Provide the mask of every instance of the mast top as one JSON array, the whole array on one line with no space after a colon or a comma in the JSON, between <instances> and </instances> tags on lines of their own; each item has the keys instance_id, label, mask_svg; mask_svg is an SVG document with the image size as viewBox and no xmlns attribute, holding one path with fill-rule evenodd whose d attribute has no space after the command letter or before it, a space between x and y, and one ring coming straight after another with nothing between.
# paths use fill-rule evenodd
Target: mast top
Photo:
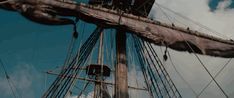
<instances>
[{"instance_id":1,"label":"mast top","mask_svg":"<svg viewBox=\"0 0 234 98\"><path fill-rule=\"evenodd\" d=\"M147 17L150 12L151 9L155 1L156 0L145 0L147 1L143 0L111 0L113 1L109 0L90 0L89 3L91 5L101 5L107 8L112 8L119 9L137 16Z\"/></svg>"}]
</instances>

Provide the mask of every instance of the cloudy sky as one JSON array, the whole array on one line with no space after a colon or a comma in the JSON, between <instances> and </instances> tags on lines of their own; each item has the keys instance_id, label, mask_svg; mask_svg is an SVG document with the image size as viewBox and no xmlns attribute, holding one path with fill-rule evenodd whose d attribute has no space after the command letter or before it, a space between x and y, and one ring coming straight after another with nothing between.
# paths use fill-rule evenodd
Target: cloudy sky
<instances>
[{"instance_id":1,"label":"cloudy sky","mask_svg":"<svg viewBox=\"0 0 234 98\"><path fill-rule=\"evenodd\" d=\"M234 29L232 29L234 26L233 22L234 20L234 15L233 2L230 0L157 0L157 4L155 4L150 16L151 17L157 20L163 21L169 23L173 23L179 26L185 27L189 27L199 31L219 37L227 39L234 39ZM170 62L166 62L169 73L171 73L171 77L174 78L176 84L181 86L177 86L186 98L194 96L199 93L201 90L211 79L208 74L201 65L195 56L187 53L176 52L172 50L170 50L173 60L177 68L180 73L191 86L195 92L195 95L192 91L186 84L176 73ZM227 66L220 74L216 79L221 86L227 94L233 97L233 89L233 81L232 77L234 73L232 71L234 67L231 65L234 65L234 61L231 61ZM224 66L228 59L215 58L204 56L198 56L206 66L209 69L213 76ZM205 98L220 98L224 97L218 88L213 82L211 84L200 97ZM162 7L166 7L180 14L179 15L171 12ZM190 19L181 18L181 15L186 17ZM155 49L159 49L157 46Z\"/></svg>"},{"instance_id":2,"label":"cloudy sky","mask_svg":"<svg viewBox=\"0 0 234 98\"><path fill-rule=\"evenodd\" d=\"M0 10L0 19L1 23L0 26L0 57L3 61L10 76L13 82L19 91L19 95L25 98L39 98L43 93L50 82L45 84L45 79L51 80L54 79L50 76L45 77L44 71L55 68L58 66L63 64L66 54L69 41L71 37L72 30L72 26L45 26L28 21L17 13ZM234 1L228 0L156 0L157 3L183 15L198 23L208 27L214 31L202 28L194 23L164 9L155 4L149 17L169 23L173 22L177 25L186 27L187 26L193 27L195 30L204 31L205 33L212 34L219 37L230 39L230 38L234 39L234 22ZM195 57L194 55L186 53L177 52L170 50L172 57L177 69L194 90L197 94L211 79L207 73ZM233 77L234 61L231 61L229 65L224 69L216 79L227 93L230 96L234 97L234 79ZM196 97L191 90L185 83L176 73L170 62L165 62L167 68L172 78L183 96L186 98ZM217 73L228 60L228 59L215 58L203 56L199 56L214 76ZM0 98L14 98L8 85L1 67L0 72ZM201 98L219 98L224 97L220 91L214 83L212 83L201 96ZM93 31L92 26L88 25L84 26L83 23L80 23L80 31L89 32ZM162 9L169 16L169 18L163 14ZM157 46L155 49L159 49ZM212 32L217 31L216 33Z\"/></svg>"}]
</instances>

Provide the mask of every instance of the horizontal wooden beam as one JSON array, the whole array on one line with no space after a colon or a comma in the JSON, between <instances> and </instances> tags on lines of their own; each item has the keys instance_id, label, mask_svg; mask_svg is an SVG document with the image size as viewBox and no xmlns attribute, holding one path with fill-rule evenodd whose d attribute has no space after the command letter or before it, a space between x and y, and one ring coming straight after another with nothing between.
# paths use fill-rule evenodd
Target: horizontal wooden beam
<instances>
[{"instance_id":1,"label":"horizontal wooden beam","mask_svg":"<svg viewBox=\"0 0 234 98\"><path fill-rule=\"evenodd\" d=\"M72 76L62 75L62 76L57 73L56 73L49 71L45 73L48 73L46 74L54 75L58 76L62 78L72 78L79 79L79 80L92 82L101 83L101 82L107 85L112 85L112 86L116 84L114 83L108 82L97 80L85 78ZM146 88L142 88L130 86L128 86L129 89L142 90L148 91L147 90Z\"/></svg>"},{"instance_id":2,"label":"horizontal wooden beam","mask_svg":"<svg viewBox=\"0 0 234 98\"><path fill-rule=\"evenodd\" d=\"M140 37L144 40L156 44L154 45L165 46L178 51L187 51L191 53L195 53L205 55L215 56L229 58L234 58L234 41L218 38L185 28L175 27L177 26L166 24L146 18L136 16L118 11L83 4L67 3L55 0L25 0L20 2L15 1L10 5L15 5L22 6L20 7L9 6L24 15L24 11L28 9L24 6L28 6L34 11L44 13L46 13L46 15L54 14L57 16L72 16L93 24L100 25L107 28L114 28L123 29L128 32L132 33ZM36 16L31 14L30 19L36 22L45 21L48 23L49 17L34 17ZM69 20L60 20L60 17L55 19L51 19L55 24L57 20L59 22L56 24L66 24L70 23ZM0 7L2 6L7 7L1 4ZM46 7L39 7L41 6L48 6ZM42 8L44 9L37 9Z\"/></svg>"}]
</instances>

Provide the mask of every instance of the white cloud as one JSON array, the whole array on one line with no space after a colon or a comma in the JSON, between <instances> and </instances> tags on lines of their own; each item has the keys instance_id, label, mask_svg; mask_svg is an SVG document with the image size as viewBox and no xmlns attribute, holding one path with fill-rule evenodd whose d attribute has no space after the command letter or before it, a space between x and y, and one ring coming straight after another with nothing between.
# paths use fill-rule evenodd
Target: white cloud
<instances>
[{"instance_id":1,"label":"white cloud","mask_svg":"<svg viewBox=\"0 0 234 98\"><path fill-rule=\"evenodd\" d=\"M153 17L154 19L169 23L173 22L177 25L185 27L189 26L189 27L202 32L225 38L230 38L234 39L233 29L234 25L234 9L230 9L229 6L232 2L232 0L226 0L220 1L215 11L211 11L210 7L208 6L209 0L156 0L157 3L166 7L187 17L216 31L222 33L220 34L209 33L212 32L203 28L166 10L163 11L170 17L170 22L168 19L156 4L154 6L149 17ZM211 79L207 73L198 61L194 54L185 53L181 52L177 52L170 49L170 52L177 68L186 80L190 83L194 90L198 93ZM234 88L234 80L232 77L234 74L233 70L234 68L234 61L231 61L227 67L216 79L228 94L233 98ZM182 94L186 98L191 98L191 95L195 97L191 91L180 78L179 78L169 61L167 61L166 66L177 87L178 87ZM213 76L217 73L228 60L219 58L203 56L199 56L204 63L211 72ZM217 98L224 97L220 91L214 83L209 86L209 88L202 94L201 98ZM161 53L160 47L155 47L158 53ZM159 56L162 57L163 53Z\"/></svg>"},{"instance_id":2,"label":"white cloud","mask_svg":"<svg viewBox=\"0 0 234 98\"><path fill-rule=\"evenodd\" d=\"M171 9L174 11L179 13L189 18L214 30L222 34L219 34L219 36L222 35L221 37L226 36L228 37L226 38L230 38L234 39L234 34L233 36L234 29L231 28L233 28L234 14L234 9L229 9L228 7L231 3L233 1L229 0L225 0L219 3L219 5L215 11L213 13L211 10L209 6L208 5L208 1L210 0L158 0L155 2L159 3L159 4ZM172 16L170 18L171 21L168 21L167 17L164 14L156 4L155 4L153 8L150 16L155 18L164 22L169 22L169 24L172 20L176 25L184 26L188 26L194 28L195 30L202 31L209 34L218 35L214 33L211 33L211 31L207 30L196 25L190 21L189 21L174 14L166 10L164 10L165 14L166 12L168 16Z\"/></svg>"},{"instance_id":3,"label":"white cloud","mask_svg":"<svg viewBox=\"0 0 234 98\"><path fill-rule=\"evenodd\" d=\"M77 98L79 96L75 96L69 95L71 96L65 97L68 98ZM88 98L84 96L86 95L82 95L78 98Z\"/></svg>"},{"instance_id":4,"label":"white cloud","mask_svg":"<svg viewBox=\"0 0 234 98\"><path fill-rule=\"evenodd\" d=\"M93 98L93 92L90 92L86 95L82 94L81 96L78 97L81 98ZM71 93L69 94L64 98L77 98L78 96L79 95L72 95Z\"/></svg>"},{"instance_id":5,"label":"white cloud","mask_svg":"<svg viewBox=\"0 0 234 98\"><path fill-rule=\"evenodd\" d=\"M9 72L10 79L14 86L14 91L16 92L16 96L26 98L36 98L35 93L33 89L33 80L39 80L40 76L39 75L36 71L34 67L26 64L21 64L23 65L14 66L13 68L14 72ZM2 97L11 98L11 97L13 98L13 95L9 86L8 82L5 77L1 77L0 80L0 89L1 95Z\"/></svg>"},{"instance_id":6,"label":"white cloud","mask_svg":"<svg viewBox=\"0 0 234 98\"><path fill-rule=\"evenodd\" d=\"M220 9L218 10L222 9L222 10L226 9L231 5L232 1L230 0L224 0L218 4L217 9Z\"/></svg>"}]
</instances>

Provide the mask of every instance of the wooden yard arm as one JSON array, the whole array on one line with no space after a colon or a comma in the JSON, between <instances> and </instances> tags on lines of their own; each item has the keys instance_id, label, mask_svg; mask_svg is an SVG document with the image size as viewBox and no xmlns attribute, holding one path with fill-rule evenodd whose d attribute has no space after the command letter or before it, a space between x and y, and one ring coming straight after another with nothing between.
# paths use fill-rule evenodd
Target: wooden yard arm
<instances>
[{"instance_id":1,"label":"wooden yard arm","mask_svg":"<svg viewBox=\"0 0 234 98\"><path fill-rule=\"evenodd\" d=\"M147 18L139 17L133 15L115 11L99 7L92 6L83 4L67 3L56 0L23 0L21 1L12 2L7 6L1 5L0 7L4 8L9 7L14 10L19 12L27 18L33 21L44 24L55 25L62 25L73 24L72 20L67 19L65 18L61 18L61 16L69 16L76 17L89 23L95 24L107 28L114 28L118 29L119 28L124 29L128 32L132 33L140 37L146 41L162 46L166 46L172 49L179 51L187 51L192 53L196 53L206 55L222 57L229 58L234 58L234 42L231 40L226 40L218 38L213 37L205 34L174 26L175 25L170 25L151 20ZM28 8L30 8L31 14L25 14L26 12L29 13ZM56 17L50 17L54 15ZM17 5L17 7L13 6Z\"/></svg>"}]
</instances>

